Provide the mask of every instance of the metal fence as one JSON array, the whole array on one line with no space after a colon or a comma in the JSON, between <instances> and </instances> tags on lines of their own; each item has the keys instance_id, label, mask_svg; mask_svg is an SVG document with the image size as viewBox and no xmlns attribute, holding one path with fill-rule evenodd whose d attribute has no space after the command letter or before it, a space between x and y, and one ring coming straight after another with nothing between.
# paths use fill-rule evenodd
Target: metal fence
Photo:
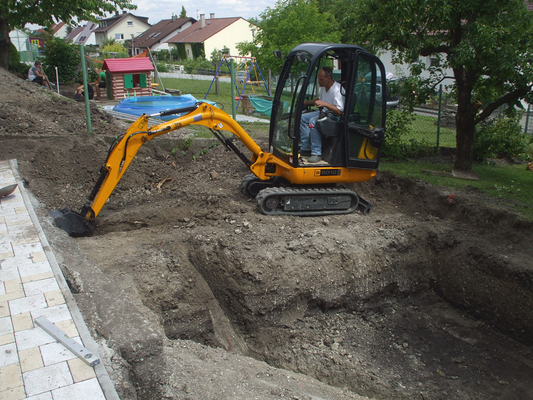
<instances>
[{"instance_id":1,"label":"metal fence","mask_svg":"<svg viewBox=\"0 0 533 400\"><path fill-rule=\"evenodd\" d=\"M438 147L447 147L456 148L456 126L455 122L456 106L443 104L439 108L439 104L415 107L413 115L413 120L409 127L409 132L407 140L413 139L420 142L425 142ZM521 124L523 131L531 135L533 134L533 107L529 104L526 109L522 111ZM502 110L498 110L493 113L492 117L498 117L502 112Z\"/></svg>"}]
</instances>

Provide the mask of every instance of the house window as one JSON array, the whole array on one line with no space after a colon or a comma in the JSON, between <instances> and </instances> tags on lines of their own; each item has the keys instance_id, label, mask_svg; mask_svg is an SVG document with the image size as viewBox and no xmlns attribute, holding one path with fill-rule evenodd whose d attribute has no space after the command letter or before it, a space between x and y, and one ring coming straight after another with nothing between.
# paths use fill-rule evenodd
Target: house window
<instances>
[{"instance_id":1,"label":"house window","mask_svg":"<svg viewBox=\"0 0 533 400\"><path fill-rule=\"evenodd\" d=\"M439 67L439 59L434 57L430 57L430 67Z\"/></svg>"},{"instance_id":2,"label":"house window","mask_svg":"<svg viewBox=\"0 0 533 400\"><path fill-rule=\"evenodd\" d=\"M122 33L119 33L115 34L115 39L118 40L123 40L124 38L124 34Z\"/></svg>"},{"instance_id":3,"label":"house window","mask_svg":"<svg viewBox=\"0 0 533 400\"><path fill-rule=\"evenodd\" d=\"M127 26L129 27L133 27L133 21L127 21Z\"/></svg>"}]
</instances>

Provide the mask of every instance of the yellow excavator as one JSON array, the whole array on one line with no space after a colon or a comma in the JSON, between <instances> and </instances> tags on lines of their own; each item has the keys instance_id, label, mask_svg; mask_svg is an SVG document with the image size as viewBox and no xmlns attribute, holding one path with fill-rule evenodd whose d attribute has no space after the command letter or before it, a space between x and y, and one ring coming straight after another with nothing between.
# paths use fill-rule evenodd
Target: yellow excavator
<instances>
[{"instance_id":1,"label":"yellow excavator","mask_svg":"<svg viewBox=\"0 0 533 400\"><path fill-rule=\"evenodd\" d=\"M204 125L229 149L235 152L249 168L251 173L243 178L240 189L244 195L257 199L258 208L263 214L310 216L350 213L358 210L364 214L371 210L372 205L341 184L371 180L376 175L384 136L386 111L385 84L380 78L385 76L383 64L378 58L359 46L327 43L307 43L296 46L285 58L272 103L268 149L262 149L232 117L214 105L199 101L191 106L139 117L124 134L118 136L112 144L95 186L80 213L67 208L50 212L57 226L72 236L81 236L90 232L93 222L143 144L157 137L190 125ZM316 111L305 105L306 101L318 98L320 88L318 76L322 67L329 67L344 99L344 110L341 117L323 112L316 124L322 139L322 161L312 163L299 151L301 118L306 113ZM149 117L175 115L181 115L175 119L148 128ZM248 157L235 145L233 136L224 136L224 131L231 132L252 154ZM282 58L281 52L275 51L275 56Z\"/></svg>"}]
</instances>

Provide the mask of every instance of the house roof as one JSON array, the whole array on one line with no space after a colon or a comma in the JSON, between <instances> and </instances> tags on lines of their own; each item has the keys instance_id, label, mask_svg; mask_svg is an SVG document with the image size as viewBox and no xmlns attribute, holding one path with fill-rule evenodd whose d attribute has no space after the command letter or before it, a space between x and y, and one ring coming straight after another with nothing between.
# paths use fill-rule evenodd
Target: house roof
<instances>
[{"instance_id":1,"label":"house roof","mask_svg":"<svg viewBox=\"0 0 533 400\"><path fill-rule=\"evenodd\" d=\"M233 17L231 18L211 18L205 20L205 26L201 28L201 21L197 21L191 26L165 42L170 43L203 43L208 39L237 21L242 17Z\"/></svg>"},{"instance_id":2,"label":"house roof","mask_svg":"<svg viewBox=\"0 0 533 400\"><path fill-rule=\"evenodd\" d=\"M79 34L83 31L84 27L78 26L76 26L71 32L66 35L65 40L68 41L74 41Z\"/></svg>"},{"instance_id":3,"label":"house roof","mask_svg":"<svg viewBox=\"0 0 533 400\"><path fill-rule=\"evenodd\" d=\"M99 27L93 32L106 32L112 27L123 19L129 16L137 19L149 25L148 21L148 17L136 16L130 13L123 13L121 14L116 14L111 17L99 20Z\"/></svg>"},{"instance_id":4,"label":"house roof","mask_svg":"<svg viewBox=\"0 0 533 400\"><path fill-rule=\"evenodd\" d=\"M196 20L192 18L179 18L174 20L170 19L162 20L136 37L135 39L135 46L148 48L164 39L169 35L178 30L189 21L193 24Z\"/></svg>"},{"instance_id":5,"label":"house roof","mask_svg":"<svg viewBox=\"0 0 533 400\"><path fill-rule=\"evenodd\" d=\"M60 22L56 25L52 25L52 29L54 34L58 32L62 27L66 25L65 22Z\"/></svg>"},{"instance_id":6,"label":"house roof","mask_svg":"<svg viewBox=\"0 0 533 400\"><path fill-rule=\"evenodd\" d=\"M102 68L103 70L107 70L111 73L130 72L137 72L150 71L155 70L149 58L147 57L140 57L138 58L109 59L105 59Z\"/></svg>"},{"instance_id":7,"label":"house roof","mask_svg":"<svg viewBox=\"0 0 533 400\"><path fill-rule=\"evenodd\" d=\"M63 22L59 22L58 24L52 24L49 29L54 35L64 26L67 25ZM37 30L34 32L41 33L45 33L48 31L45 29L41 28Z\"/></svg>"},{"instance_id":8,"label":"house roof","mask_svg":"<svg viewBox=\"0 0 533 400\"><path fill-rule=\"evenodd\" d=\"M79 34L75 39L74 44L85 44L92 33L98 26L96 23L90 22L83 27L81 32Z\"/></svg>"}]
</instances>

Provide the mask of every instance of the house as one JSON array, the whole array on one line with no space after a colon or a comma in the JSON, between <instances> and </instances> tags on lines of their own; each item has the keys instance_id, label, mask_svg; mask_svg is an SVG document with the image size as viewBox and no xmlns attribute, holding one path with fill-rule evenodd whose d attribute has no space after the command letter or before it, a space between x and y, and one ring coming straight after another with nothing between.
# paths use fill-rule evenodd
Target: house
<instances>
[{"instance_id":1,"label":"house","mask_svg":"<svg viewBox=\"0 0 533 400\"><path fill-rule=\"evenodd\" d=\"M53 24L47 29L42 28L35 31L36 33L45 34L51 32L51 34L55 37L61 38L63 39L67 36L68 32L68 26L67 24L63 22L59 22L58 24Z\"/></svg>"},{"instance_id":2,"label":"house","mask_svg":"<svg viewBox=\"0 0 533 400\"><path fill-rule=\"evenodd\" d=\"M200 14L200 21L197 21L188 28L167 40L169 47L184 48L184 53L187 58L197 58L202 50L207 59L214 50L221 50L225 47L229 49L229 54L237 55L238 51L236 47L237 43L244 41L252 42L254 29L250 27L250 23L241 17L223 18L218 18L212 13L207 21L204 14Z\"/></svg>"},{"instance_id":3,"label":"house","mask_svg":"<svg viewBox=\"0 0 533 400\"><path fill-rule=\"evenodd\" d=\"M137 96L149 96L152 94L151 73L154 69L153 65L148 57L132 57L134 58L112 59L104 59L102 70L106 71L106 78L108 98L111 100Z\"/></svg>"},{"instance_id":4,"label":"house","mask_svg":"<svg viewBox=\"0 0 533 400\"><path fill-rule=\"evenodd\" d=\"M135 55L147 49L155 50L169 50L169 45L166 41L172 38L179 33L190 27L196 20L192 18L178 18L174 16L170 19L162 20L134 38L133 46Z\"/></svg>"},{"instance_id":5,"label":"house","mask_svg":"<svg viewBox=\"0 0 533 400\"><path fill-rule=\"evenodd\" d=\"M89 22L83 26L78 26L65 36L65 40L69 41L74 44L79 45L83 44L84 45L96 45L96 40L94 32L98 27L97 23Z\"/></svg>"},{"instance_id":6,"label":"house","mask_svg":"<svg viewBox=\"0 0 533 400\"><path fill-rule=\"evenodd\" d=\"M124 44L124 40L130 40L134 37L139 35L151 27L147 17L136 16L124 10L121 15L117 10L114 16L106 19L101 19L98 27L94 30L96 45L101 46L104 40L113 39L120 43Z\"/></svg>"}]
</instances>

